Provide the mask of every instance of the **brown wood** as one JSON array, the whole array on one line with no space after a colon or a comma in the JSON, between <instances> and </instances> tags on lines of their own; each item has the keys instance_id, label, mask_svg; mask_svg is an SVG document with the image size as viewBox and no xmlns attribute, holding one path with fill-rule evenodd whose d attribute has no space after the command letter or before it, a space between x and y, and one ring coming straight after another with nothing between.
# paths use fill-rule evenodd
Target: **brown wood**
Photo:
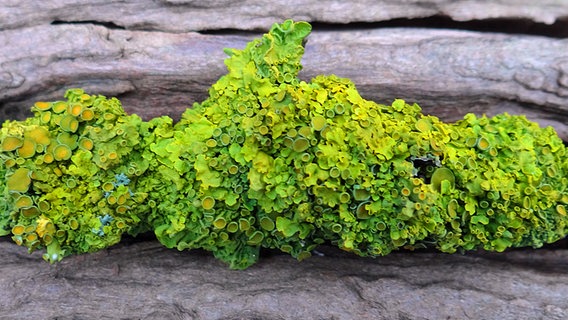
<instances>
[{"instance_id":1,"label":"brown wood","mask_svg":"<svg viewBox=\"0 0 568 320\"><path fill-rule=\"evenodd\" d=\"M329 0L308 2L255 0L198 2L189 0L135 1L33 1L5 0L0 4L0 119L23 119L34 101L60 99L67 88L84 87L88 92L120 97L126 110L148 119L167 114L177 119L184 109L206 98L208 87L225 72L223 47L243 48L248 41L261 35L271 24L289 18L318 22L308 41L301 78L307 81L317 74L334 74L352 79L365 98L387 104L397 97L421 104L425 113L436 115L446 121L455 121L468 112L494 114L502 112L525 114L544 125L553 125L564 141L568 141L568 40L556 34L529 35L510 27L536 26L542 30L568 30L568 3L561 1L498 0L350 1ZM361 258L323 246L324 256L315 256L299 263L286 255L266 252L259 263L244 271L232 271L206 253L167 250L150 237L127 241L99 253L70 257L53 266L41 260L41 253L28 254L5 237L0 239L0 319L432 319L568 319L568 250L565 241L553 248L516 250L500 254L478 252L460 256L426 252L400 252L376 259ZM455 22L451 28L470 27L459 21L473 21L478 26L496 27L494 19L509 23L509 28L493 29L517 34L431 28L441 19Z\"/></svg>"},{"instance_id":2,"label":"brown wood","mask_svg":"<svg viewBox=\"0 0 568 320\"><path fill-rule=\"evenodd\" d=\"M243 30L266 29L275 22L289 19L341 24L357 22L373 22L434 17L447 17L456 21L466 21L490 19L516 19L551 25L568 16L568 5L565 1L553 0L532 1L528 0L408 0L404 1L382 0L362 0L348 1L336 0L314 1L288 0L213 0L206 1L182 0L97 1L93 0L45 0L37 2L29 2L17 0L3 0L0 24L0 29L9 29L48 24L54 21L73 22L94 21L132 30L155 30L175 32L228 29Z\"/></svg>"},{"instance_id":3,"label":"brown wood","mask_svg":"<svg viewBox=\"0 0 568 320\"><path fill-rule=\"evenodd\" d=\"M38 253L29 255L12 243L0 240L0 293L0 319L283 319L557 319L566 319L568 315L568 276L565 271L568 259L568 250L524 250L498 254L470 253L466 255L417 252L411 253L396 253L375 259L361 258L330 248L321 248L326 256L317 256L298 262L286 255L264 256L259 263L244 271L232 271L209 255L199 252L180 252L166 249L153 241L122 244L98 253L71 257L54 266L45 263Z\"/></svg>"},{"instance_id":4,"label":"brown wood","mask_svg":"<svg viewBox=\"0 0 568 320\"><path fill-rule=\"evenodd\" d=\"M426 29L390 28L359 31L314 31L309 40L303 61L305 68L300 76L306 80L318 74L335 74L352 79L365 98L387 104L397 97L420 103L426 113L436 115L447 121L457 120L467 112L494 114L502 112L525 114L544 125L553 125L564 139L568 139L568 56L568 40L537 37ZM127 111L143 115L146 119L167 114L176 118L188 107L206 97L208 87L225 72L223 47L243 48L246 43L262 33L246 36L219 36L194 33L174 33L117 30L91 25L51 25L4 31L0 33L0 43L8 43L0 51L0 83L2 111L5 118L21 118L20 113L38 100L59 100L65 90L72 87L82 87L90 92L120 97Z\"/></svg>"}]
</instances>

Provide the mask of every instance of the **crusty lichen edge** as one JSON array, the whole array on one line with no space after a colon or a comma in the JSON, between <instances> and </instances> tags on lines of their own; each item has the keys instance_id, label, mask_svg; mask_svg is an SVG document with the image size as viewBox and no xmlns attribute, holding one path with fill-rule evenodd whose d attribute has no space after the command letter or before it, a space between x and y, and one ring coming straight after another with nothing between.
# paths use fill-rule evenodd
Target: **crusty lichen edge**
<instances>
[{"instance_id":1,"label":"crusty lichen edge","mask_svg":"<svg viewBox=\"0 0 568 320\"><path fill-rule=\"evenodd\" d=\"M81 89L68 90L63 101L37 102L32 108L35 116L22 121L6 121L1 128L0 235L10 235L15 242L32 250L47 249L44 258L53 263L68 255L96 251L119 242L123 233L135 234L152 230L163 245L181 250L203 247L235 269L243 269L257 261L260 248L277 248L299 259L307 258L319 244L327 242L362 256L384 255L399 248L435 247L449 253L479 248L502 251L509 247L538 246L566 237L567 167L564 145L551 127L543 128L521 116L500 115L490 118L469 114L454 124L443 123L435 117L421 114L419 107L397 99L389 106L362 99L351 81L334 76L319 76L307 83L298 79L304 41L312 29L308 23L288 21L274 25L268 34L248 44L244 50L228 49L227 73L210 88L208 99L186 110L178 124L166 116L143 122L137 115L126 115L117 99L85 94Z\"/></svg>"}]
</instances>

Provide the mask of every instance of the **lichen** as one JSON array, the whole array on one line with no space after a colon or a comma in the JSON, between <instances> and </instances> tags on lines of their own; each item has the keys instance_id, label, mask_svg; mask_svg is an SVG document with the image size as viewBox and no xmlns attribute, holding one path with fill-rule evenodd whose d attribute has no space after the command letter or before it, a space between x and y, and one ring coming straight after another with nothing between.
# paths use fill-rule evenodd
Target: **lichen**
<instances>
[{"instance_id":1,"label":"lichen","mask_svg":"<svg viewBox=\"0 0 568 320\"><path fill-rule=\"evenodd\" d=\"M552 128L542 128L522 116L500 115L490 118L470 114L452 125L421 113L420 107L398 99L388 106L362 99L352 81L334 76L318 76L309 82L298 79L306 36L312 31L308 23L287 21L273 26L269 33L247 45L244 50L228 49L227 73L211 87L208 99L186 110L178 124L166 116L145 122L135 115L127 116L116 99L87 95L76 89L67 92L67 101L35 103L35 117L22 121L7 121L1 130L3 193L0 204L0 235L11 234L15 242L33 249L47 248L46 259L53 262L68 254L95 251L118 242L122 234L153 230L160 242L170 249L206 249L233 268L244 269L258 260L260 248L278 249L300 260L310 256L315 247L326 242L362 256L382 256L394 250L432 247L450 253L479 248L496 251L523 246L539 247L566 236L566 206L568 202L565 147Z\"/></svg>"},{"instance_id":2,"label":"lichen","mask_svg":"<svg viewBox=\"0 0 568 320\"><path fill-rule=\"evenodd\" d=\"M145 218L147 194L138 187L139 177L143 176L149 164L141 155L145 149L144 140L153 124L144 122L136 115L126 116L117 99L86 95L81 89L67 90L66 101L38 102L32 108L35 116L24 121L8 121L4 123L0 135L3 144L0 156L3 162L2 209L0 220L0 234L12 234L12 238L17 244L27 246L30 252L37 249L48 248L44 259L54 262L70 254L96 251L118 242L124 232L134 234L148 229ZM104 189L109 183L111 188Z\"/></svg>"}]
</instances>

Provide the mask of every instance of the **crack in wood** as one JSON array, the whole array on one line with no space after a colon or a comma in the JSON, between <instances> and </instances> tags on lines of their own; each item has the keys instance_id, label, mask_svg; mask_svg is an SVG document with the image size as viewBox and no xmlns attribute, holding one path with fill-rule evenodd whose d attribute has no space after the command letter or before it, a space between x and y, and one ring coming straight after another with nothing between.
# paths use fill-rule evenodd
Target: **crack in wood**
<instances>
[{"instance_id":1,"label":"crack in wood","mask_svg":"<svg viewBox=\"0 0 568 320\"><path fill-rule=\"evenodd\" d=\"M87 20L67 21L61 20L55 20L50 23L52 25L92 25L101 26L111 30L127 30L127 28L116 23L111 21L107 21Z\"/></svg>"},{"instance_id":2,"label":"crack in wood","mask_svg":"<svg viewBox=\"0 0 568 320\"><path fill-rule=\"evenodd\" d=\"M562 39L568 37L568 18L561 18L550 24L541 23L525 18L499 18L479 19L464 21L459 21L444 15L435 15L430 17L420 18L399 18L386 21L366 22L354 22L343 24L314 21L311 23L316 31L364 30L388 28L444 29L451 30L470 31L484 33L498 33L514 35L524 35L539 36ZM227 30L234 33L239 30Z\"/></svg>"}]
</instances>

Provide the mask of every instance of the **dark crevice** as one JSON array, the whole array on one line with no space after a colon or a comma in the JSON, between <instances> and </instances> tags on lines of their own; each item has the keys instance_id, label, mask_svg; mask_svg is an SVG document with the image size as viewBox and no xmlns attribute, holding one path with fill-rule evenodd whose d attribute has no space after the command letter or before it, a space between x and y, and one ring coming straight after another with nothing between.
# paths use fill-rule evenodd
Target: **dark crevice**
<instances>
[{"instance_id":1,"label":"dark crevice","mask_svg":"<svg viewBox=\"0 0 568 320\"><path fill-rule=\"evenodd\" d=\"M542 36L554 38L568 38L568 17L560 18L553 24L547 25L547 24L535 22L529 19L514 19L508 18L490 19L466 21L456 21L444 16L433 16L433 17L410 19L403 18L380 22L375 22L369 23L363 22L344 24L333 24L321 22L313 22L311 23L315 30L350 30L357 29L362 30L369 29L392 28L414 28L443 29L499 33L517 35L527 35Z\"/></svg>"},{"instance_id":2,"label":"dark crevice","mask_svg":"<svg viewBox=\"0 0 568 320\"><path fill-rule=\"evenodd\" d=\"M102 26L108 29L119 30L126 30L126 28L122 26L116 24L112 22L97 21L91 20L75 21L71 21L55 20L51 22L51 25L62 25L66 24L85 25L89 24L91 25L95 25Z\"/></svg>"},{"instance_id":3,"label":"dark crevice","mask_svg":"<svg viewBox=\"0 0 568 320\"><path fill-rule=\"evenodd\" d=\"M245 30L230 28L221 28L219 29L196 30L197 33L205 35L209 35L230 36L254 36L258 37L258 35L263 33L268 32L268 29L255 29Z\"/></svg>"},{"instance_id":4,"label":"dark crevice","mask_svg":"<svg viewBox=\"0 0 568 320\"><path fill-rule=\"evenodd\" d=\"M421 157L412 156L406 161L410 161L413 165L414 171L412 176L422 179L426 184L430 184L432 175L436 168L441 167L441 159L437 156L433 156L429 154L428 155Z\"/></svg>"},{"instance_id":5,"label":"dark crevice","mask_svg":"<svg viewBox=\"0 0 568 320\"><path fill-rule=\"evenodd\" d=\"M310 22L315 31L339 31L366 30L388 28L416 28L456 30L517 35L524 35L543 36L553 38L568 38L568 17L559 18L555 23L549 25L542 23L535 22L529 19L516 19L508 18L490 19L466 21L457 21L445 16L431 16L433 17L410 19L404 18L378 22L356 22L343 24L314 21ZM217 35L255 35L268 30L241 30L229 28L225 29L203 30L197 31L202 34Z\"/></svg>"},{"instance_id":6,"label":"dark crevice","mask_svg":"<svg viewBox=\"0 0 568 320\"><path fill-rule=\"evenodd\" d=\"M433 16L424 18L403 18L377 22L356 22L343 24L315 21L310 22L314 30L321 31L366 30L388 28L416 28L456 30L510 34L513 35L524 35L543 36L553 38L568 38L568 17L564 17L557 19L555 23L549 25L537 22L524 18L515 19L511 18L504 18L464 21L456 21L449 17L445 16ZM52 25L69 24L89 24L102 26L109 29L122 30L130 29L133 30L152 31L154 28L132 26L127 28L110 21L98 21L92 20L72 21L56 20L51 23ZM231 28L219 28L221 29L194 30L200 34L212 35L257 35L268 30L261 29L243 30Z\"/></svg>"}]
</instances>

